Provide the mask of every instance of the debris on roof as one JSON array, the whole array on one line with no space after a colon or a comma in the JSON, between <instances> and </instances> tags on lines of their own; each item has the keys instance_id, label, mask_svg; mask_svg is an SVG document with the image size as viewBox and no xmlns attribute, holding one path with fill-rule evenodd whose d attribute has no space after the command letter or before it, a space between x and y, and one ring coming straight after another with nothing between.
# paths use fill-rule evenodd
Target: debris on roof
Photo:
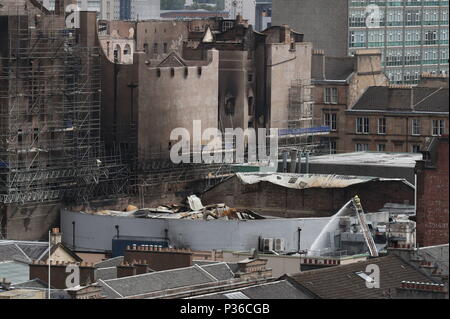
<instances>
[{"instance_id":1,"label":"debris on roof","mask_svg":"<svg viewBox=\"0 0 450 319\"><path fill-rule=\"evenodd\" d=\"M104 210L92 213L98 215L104 215L120 217L140 218L159 219L179 219L202 220L251 220L264 219L264 217L248 209L239 209L231 208L223 204L215 204L204 206L199 198L195 195L192 195L187 198L185 205L178 205L176 204L159 206L155 208L145 208L128 211L122 211Z\"/></svg>"}]
</instances>

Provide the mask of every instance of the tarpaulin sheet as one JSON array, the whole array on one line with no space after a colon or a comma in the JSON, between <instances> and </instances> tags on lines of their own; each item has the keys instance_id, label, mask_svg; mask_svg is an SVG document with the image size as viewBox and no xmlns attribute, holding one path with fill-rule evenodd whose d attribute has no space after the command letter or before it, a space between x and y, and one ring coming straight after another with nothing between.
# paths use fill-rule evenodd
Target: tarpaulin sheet
<instances>
[{"instance_id":1,"label":"tarpaulin sheet","mask_svg":"<svg viewBox=\"0 0 450 319\"><path fill-rule=\"evenodd\" d=\"M372 177L349 176L337 175L300 174L291 174L285 173L281 174L262 174L240 173L235 174L243 184L255 184L261 182L269 182L284 187L296 189L319 188L345 188L357 184L365 183L373 181L378 181L401 180L399 179L391 179Z\"/></svg>"}]
</instances>

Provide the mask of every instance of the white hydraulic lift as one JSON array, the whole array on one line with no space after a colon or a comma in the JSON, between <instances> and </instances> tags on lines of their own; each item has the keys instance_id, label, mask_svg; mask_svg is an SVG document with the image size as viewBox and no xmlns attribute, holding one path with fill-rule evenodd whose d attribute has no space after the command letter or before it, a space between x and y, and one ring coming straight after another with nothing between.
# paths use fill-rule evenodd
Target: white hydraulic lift
<instances>
[{"instance_id":1,"label":"white hydraulic lift","mask_svg":"<svg viewBox=\"0 0 450 319\"><path fill-rule=\"evenodd\" d=\"M369 250L371 257L377 257L379 256L377 248L372 236L366 220L364 212L361 204L360 199L358 196L354 196L352 200L353 206L358 219L361 226L366 243L369 249Z\"/></svg>"}]
</instances>

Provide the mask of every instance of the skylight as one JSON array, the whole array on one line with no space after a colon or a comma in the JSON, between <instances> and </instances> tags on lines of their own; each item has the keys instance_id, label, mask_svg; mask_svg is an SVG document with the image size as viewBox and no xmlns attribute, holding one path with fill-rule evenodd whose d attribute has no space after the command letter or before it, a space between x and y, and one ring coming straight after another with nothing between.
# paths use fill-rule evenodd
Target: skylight
<instances>
[{"instance_id":1,"label":"skylight","mask_svg":"<svg viewBox=\"0 0 450 319\"><path fill-rule=\"evenodd\" d=\"M374 279L370 277L370 276L365 273L361 271L359 272L354 273L363 279L367 282L369 283L373 283L374 281Z\"/></svg>"},{"instance_id":2,"label":"skylight","mask_svg":"<svg viewBox=\"0 0 450 319\"><path fill-rule=\"evenodd\" d=\"M241 292L234 292L232 293L224 294L225 297L229 299L251 299L246 296L246 295Z\"/></svg>"}]
</instances>

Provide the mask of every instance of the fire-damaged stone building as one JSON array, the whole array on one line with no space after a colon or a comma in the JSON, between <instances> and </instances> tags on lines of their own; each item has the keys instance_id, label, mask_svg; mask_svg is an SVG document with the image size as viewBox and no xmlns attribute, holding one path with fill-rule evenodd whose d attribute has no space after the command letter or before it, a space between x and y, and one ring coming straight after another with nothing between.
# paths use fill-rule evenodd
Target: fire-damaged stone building
<instances>
[{"instance_id":1,"label":"fire-damaged stone building","mask_svg":"<svg viewBox=\"0 0 450 319\"><path fill-rule=\"evenodd\" d=\"M119 147L143 161L156 157L168 158L172 142L169 136L172 130L179 127L188 129L192 133L193 120L201 120L202 129L215 128L223 131L227 128L263 128L286 127L289 117L289 88L293 80L310 80L312 46L303 41L303 35L295 32L286 26L272 27L261 33L255 32L247 22L239 17L235 20L211 19L186 21L100 22L98 36L103 52L102 127L104 136L110 147Z\"/></svg>"},{"instance_id":2,"label":"fire-damaged stone building","mask_svg":"<svg viewBox=\"0 0 450 319\"><path fill-rule=\"evenodd\" d=\"M56 0L54 11L49 11L37 0L2 0L0 8L0 238L29 240L46 238L51 227L59 223L59 211L63 203L86 202L104 192L103 186L111 185L111 162L105 158L100 141L100 64L98 49L96 45L96 14L92 12L77 12L79 25L65 17L67 5L76 4L76 0Z\"/></svg>"}]
</instances>

